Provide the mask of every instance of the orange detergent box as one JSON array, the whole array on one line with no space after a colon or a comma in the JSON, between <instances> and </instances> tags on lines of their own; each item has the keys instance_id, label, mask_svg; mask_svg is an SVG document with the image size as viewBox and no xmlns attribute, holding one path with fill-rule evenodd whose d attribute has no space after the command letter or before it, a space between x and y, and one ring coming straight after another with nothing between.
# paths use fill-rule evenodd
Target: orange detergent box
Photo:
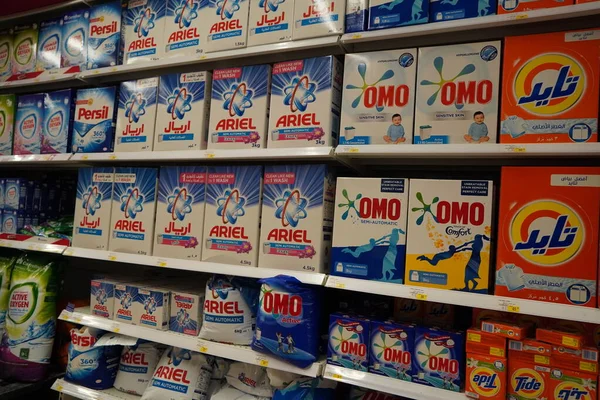
<instances>
[{"instance_id":1,"label":"orange detergent box","mask_svg":"<svg viewBox=\"0 0 600 400\"><path fill-rule=\"evenodd\" d=\"M551 371L549 367L535 364L531 362L525 361L518 359L512 359L509 353L509 360L508 381L507 390L509 399L514 400L549 399L548 393L550 374Z\"/></svg>"},{"instance_id":2,"label":"orange detergent box","mask_svg":"<svg viewBox=\"0 0 600 400\"><path fill-rule=\"evenodd\" d=\"M550 329L554 329L583 335L584 339L584 345L587 346L599 347L600 341L600 325L585 322L564 320L551 318L547 318L544 324L539 327Z\"/></svg>"},{"instance_id":3,"label":"orange detergent box","mask_svg":"<svg viewBox=\"0 0 600 400\"><path fill-rule=\"evenodd\" d=\"M511 37L505 38L501 111L500 116L501 124L500 143L577 143L598 141L599 84L600 68L600 29L595 30L573 31Z\"/></svg>"},{"instance_id":4,"label":"orange detergent box","mask_svg":"<svg viewBox=\"0 0 600 400\"><path fill-rule=\"evenodd\" d=\"M466 353L474 353L499 357L504 358L506 357L506 338L501 336L496 335L482 331L476 328L467 329Z\"/></svg>"},{"instance_id":5,"label":"orange detergent box","mask_svg":"<svg viewBox=\"0 0 600 400\"><path fill-rule=\"evenodd\" d=\"M570 5L574 4L574 0L499 0L497 9L499 14L503 14L520 12L541 9L558 7Z\"/></svg>"},{"instance_id":6,"label":"orange detergent box","mask_svg":"<svg viewBox=\"0 0 600 400\"><path fill-rule=\"evenodd\" d=\"M508 347L508 360L518 360L540 365L551 366L552 345L531 339L525 339L521 341L509 340Z\"/></svg>"},{"instance_id":7,"label":"orange detergent box","mask_svg":"<svg viewBox=\"0 0 600 400\"><path fill-rule=\"evenodd\" d=\"M575 0L575 4L580 4L589 3L593 2L600 1L600 0Z\"/></svg>"},{"instance_id":8,"label":"orange detergent box","mask_svg":"<svg viewBox=\"0 0 600 400\"><path fill-rule=\"evenodd\" d=\"M597 374L593 374L569 370L562 368L552 368L547 381L547 389L546 398L554 400L597 400L597 388L598 378Z\"/></svg>"},{"instance_id":9,"label":"orange detergent box","mask_svg":"<svg viewBox=\"0 0 600 400\"><path fill-rule=\"evenodd\" d=\"M536 340L555 345L562 346L573 349L581 349L583 345L584 341L584 337L580 334L556 330L548 329L544 329L538 328L536 331Z\"/></svg>"},{"instance_id":10,"label":"orange detergent box","mask_svg":"<svg viewBox=\"0 0 600 400\"><path fill-rule=\"evenodd\" d=\"M465 393L467 397L478 399L483 399L506 400L507 373L508 367L506 358L467 352L467 361L466 374Z\"/></svg>"},{"instance_id":11,"label":"orange detergent box","mask_svg":"<svg viewBox=\"0 0 600 400\"><path fill-rule=\"evenodd\" d=\"M501 175L495 295L591 307L596 307L598 264L598 237L600 214L600 167L503 167Z\"/></svg>"},{"instance_id":12,"label":"orange detergent box","mask_svg":"<svg viewBox=\"0 0 600 400\"><path fill-rule=\"evenodd\" d=\"M570 370L597 374L599 369L599 351L594 347L584 347L578 350L566 348L562 346L552 346L552 352L551 361L552 365L558 367Z\"/></svg>"},{"instance_id":13,"label":"orange detergent box","mask_svg":"<svg viewBox=\"0 0 600 400\"><path fill-rule=\"evenodd\" d=\"M489 319L491 320L483 320L481 324L481 330L485 332L510 339L519 340L525 339L529 334L533 332L533 326L530 324L519 324Z\"/></svg>"}]
</instances>

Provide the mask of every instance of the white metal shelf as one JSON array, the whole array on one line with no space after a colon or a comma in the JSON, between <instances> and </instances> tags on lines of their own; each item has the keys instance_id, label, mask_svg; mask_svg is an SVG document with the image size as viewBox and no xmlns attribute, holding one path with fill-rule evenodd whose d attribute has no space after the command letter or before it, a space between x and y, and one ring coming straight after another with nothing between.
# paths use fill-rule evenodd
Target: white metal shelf
<instances>
[{"instance_id":1,"label":"white metal shelf","mask_svg":"<svg viewBox=\"0 0 600 400\"><path fill-rule=\"evenodd\" d=\"M25 250L58 254L62 254L68 246L38 242L33 240L31 241L24 241L10 240L0 239L0 247L11 248L22 250Z\"/></svg>"},{"instance_id":2,"label":"white metal shelf","mask_svg":"<svg viewBox=\"0 0 600 400\"><path fill-rule=\"evenodd\" d=\"M26 164L47 163L64 162L68 162L73 154L67 153L61 153L59 154L43 154L21 155L8 155L0 156L0 163L21 163Z\"/></svg>"},{"instance_id":3,"label":"white metal shelf","mask_svg":"<svg viewBox=\"0 0 600 400\"><path fill-rule=\"evenodd\" d=\"M66 394L82 400L138 400L142 397L122 392L112 388L104 390L96 390L87 388L65 380L66 379L57 379L54 383L51 388L52 389L58 392Z\"/></svg>"}]
</instances>

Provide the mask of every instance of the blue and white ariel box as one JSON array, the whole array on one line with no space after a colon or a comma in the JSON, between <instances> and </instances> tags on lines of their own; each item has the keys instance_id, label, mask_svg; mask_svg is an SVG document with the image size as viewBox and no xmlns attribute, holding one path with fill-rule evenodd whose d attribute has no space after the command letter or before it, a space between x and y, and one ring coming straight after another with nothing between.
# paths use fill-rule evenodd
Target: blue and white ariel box
<instances>
[{"instance_id":1,"label":"blue and white ariel box","mask_svg":"<svg viewBox=\"0 0 600 400\"><path fill-rule=\"evenodd\" d=\"M347 0L346 6L345 25L345 33L352 33L366 31L368 27L369 4L369 0Z\"/></svg>"},{"instance_id":2,"label":"blue and white ariel box","mask_svg":"<svg viewBox=\"0 0 600 400\"><path fill-rule=\"evenodd\" d=\"M212 52L246 47L248 28L249 6L250 0L208 0L208 6L202 9L201 17L203 29L202 36L206 38L205 52Z\"/></svg>"},{"instance_id":3,"label":"blue and white ariel box","mask_svg":"<svg viewBox=\"0 0 600 400\"><path fill-rule=\"evenodd\" d=\"M41 22L39 31L36 66L36 70L40 71L43 70L59 69L61 66L61 45L63 41L63 22L61 18L59 18Z\"/></svg>"},{"instance_id":4,"label":"blue and white ariel box","mask_svg":"<svg viewBox=\"0 0 600 400\"><path fill-rule=\"evenodd\" d=\"M199 17L202 10L208 7L208 1L204 0L166 0L167 2L165 29L164 35L167 39L165 50L166 55L170 57L175 56L195 56L203 54L205 45L206 37L203 29L206 24Z\"/></svg>"},{"instance_id":5,"label":"blue and white ariel box","mask_svg":"<svg viewBox=\"0 0 600 400\"><path fill-rule=\"evenodd\" d=\"M113 148L115 107L116 91L116 87L105 87L101 88L81 89L77 91L72 139L72 149L74 153L112 152Z\"/></svg>"},{"instance_id":6,"label":"blue and white ariel box","mask_svg":"<svg viewBox=\"0 0 600 400\"><path fill-rule=\"evenodd\" d=\"M248 41L248 46L252 46L268 44L292 40L292 30L294 19L294 0L256 0L250 2Z\"/></svg>"},{"instance_id":7,"label":"blue and white ariel box","mask_svg":"<svg viewBox=\"0 0 600 400\"><path fill-rule=\"evenodd\" d=\"M295 1L294 14L293 41L294 40L343 34L344 32L345 12L346 0L311 0L305 1L300 0Z\"/></svg>"},{"instance_id":8,"label":"blue and white ariel box","mask_svg":"<svg viewBox=\"0 0 600 400\"><path fill-rule=\"evenodd\" d=\"M160 287L138 285L137 295L133 307L133 324L148 327L160 330L168 330L170 317L170 304L171 288L167 287Z\"/></svg>"},{"instance_id":9,"label":"blue and white ariel box","mask_svg":"<svg viewBox=\"0 0 600 400\"><path fill-rule=\"evenodd\" d=\"M205 285L203 286L199 283L194 285L197 289L179 289L171 291L170 306L170 311L169 330L180 333L193 336L198 336L202 324L205 294Z\"/></svg>"},{"instance_id":10,"label":"blue and white ariel box","mask_svg":"<svg viewBox=\"0 0 600 400\"><path fill-rule=\"evenodd\" d=\"M155 61L164 55L166 37L164 36L166 16L166 0L129 0L122 22L122 29L124 33L124 64L129 64L139 62Z\"/></svg>"},{"instance_id":11,"label":"blue and white ariel box","mask_svg":"<svg viewBox=\"0 0 600 400\"><path fill-rule=\"evenodd\" d=\"M159 77L155 77L131 81L122 82L119 91L119 95L115 141L115 152L128 151L128 152L147 151L152 151L154 142L154 137L157 108Z\"/></svg>"},{"instance_id":12,"label":"blue and white ariel box","mask_svg":"<svg viewBox=\"0 0 600 400\"><path fill-rule=\"evenodd\" d=\"M497 6L497 0L429 0L429 10L431 22L443 21L468 18L478 17L496 14Z\"/></svg>"},{"instance_id":13,"label":"blue and white ariel box","mask_svg":"<svg viewBox=\"0 0 600 400\"><path fill-rule=\"evenodd\" d=\"M87 45L89 26L89 19L90 13L89 9L81 9L81 10L70 12L63 16L63 30L61 50L61 67L79 66L82 70L86 68L87 60Z\"/></svg>"},{"instance_id":14,"label":"blue and white ariel box","mask_svg":"<svg viewBox=\"0 0 600 400\"><path fill-rule=\"evenodd\" d=\"M121 19L122 11L121 0L117 0L105 4L101 4L93 6L90 11L87 50L87 69L91 69L100 68L117 65L118 53L119 53L121 36Z\"/></svg>"},{"instance_id":15,"label":"blue and white ariel box","mask_svg":"<svg viewBox=\"0 0 600 400\"><path fill-rule=\"evenodd\" d=\"M369 0L369 30L373 30L410 25L427 23L429 19L429 0L409 0L405 1L399 0Z\"/></svg>"},{"instance_id":16,"label":"blue and white ariel box","mask_svg":"<svg viewBox=\"0 0 600 400\"><path fill-rule=\"evenodd\" d=\"M5 181L5 199L4 208L5 210L24 211L26 207L28 190L27 183L27 179L15 178L7 178Z\"/></svg>"},{"instance_id":17,"label":"blue and white ariel box","mask_svg":"<svg viewBox=\"0 0 600 400\"><path fill-rule=\"evenodd\" d=\"M17 100L17 107L15 121L13 152L14 155L40 154L41 148L41 138L44 110L44 94L34 94L30 95L19 96Z\"/></svg>"},{"instance_id":18,"label":"blue and white ariel box","mask_svg":"<svg viewBox=\"0 0 600 400\"><path fill-rule=\"evenodd\" d=\"M74 110L74 92L71 88L65 90L57 91L44 94L44 114L42 130L41 151L42 154L64 153L71 153L72 137L72 126Z\"/></svg>"},{"instance_id":19,"label":"blue and white ariel box","mask_svg":"<svg viewBox=\"0 0 600 400\"><path fill-rule=\"evenodd\" d=\"M114 315L116 294L115 293L116 286L120 284L124 284L132 280L132 278L104 278L100 279L94 279L91 281L90 302L90 310L92 315L109 319L113 319Z\"/></svg>"}]
</instances>

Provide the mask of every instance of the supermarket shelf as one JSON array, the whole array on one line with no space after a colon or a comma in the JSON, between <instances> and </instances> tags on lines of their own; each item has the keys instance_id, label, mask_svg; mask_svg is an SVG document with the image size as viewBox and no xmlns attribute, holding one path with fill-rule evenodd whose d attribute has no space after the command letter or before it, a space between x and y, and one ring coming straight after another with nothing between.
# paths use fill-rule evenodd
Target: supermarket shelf
<instances>
[{"instance_id":1,"label":"supermarket shelf","mask_svg":"<svg viewBox=\"0 0 600 400\"><path fill-rule=\"evenodd\" d=\"M262 278L271 277L282 274L294 276L303 283L314 285L323 285L326 278L325 274L300 271L286 270L266 268L260 268L222 264L210 262L196 261L131 254L81 248L69 247L64 251L63 255L74 257L141 265L208 273L214 273L255 278Z\"/></svg>"},{"instance_id":2,"label":"supermarket shelf","mask_svg":"<svg viewBox=\"0 0 600 400\"><path fill-rule=\"evenodd\" d=\"M422 400L465 400L466 396L464 394L404 381L397 379L330 365L326 365L324 373L325 378L374 390L380 391L413 399Z\"/></svg>"},{"instance_id":3,"label":"supermarket shelf","mask_svg":"<svg viewBox=\"0 0 600 400\"><path fill-rule=\"evenodd\" d=\"M76 309L73 313L63 310L60 315L59 319L142 339L164 344L188 349L215 356L290 372L312 377L320 376L325 361L316 362L306 369L299 368L287 363L254 351L248 346L239 346L213 342L182 334L127 324L121 322L89 315L89 307Z\"/></svg>"},{"instance_id":4,"label":"supermarket shelf","mask_svg":"<svg viewBox=\"0 0 600 400\"><path fill-rule=\"evenodd\" d=\"M72 155L69 153L64 153L60 154L43 154L21 155L10 155L0 156L0 163L14 164L15 163L31 164L44 163L64 163L69 161Z\"/></svg>"},{"instance_id":5,"label":"supermarket shelf","mask_svg":"<svg viewBox=\"0 0 600 400\"><path fill-rule=\"evenodd\" d=\"M40 391L48 389L56 379L63 377L65 374L64 369L56 368L52 367L52 369L46 378L36 382L21 382L0 380L0 398L3 400L20 400L25 398L29 398Z\"/></svg>"},{"instance_id":6,"label":"supermarket shelf","mask_svg":"<svg viewBox=\"0 0 600 400\"><path fill-rule=\"evenodd\" d=\"M17 22L22 19L26 19L29 21L39 19L45 19L57 12L62 12L75 7L82 7L91 5L95 0L68 0L44 7L36 8L18 13L11 14L0 17L0 24L5 25L18 23Z\"/></svg>"},{"instance_id":7,"label":"supermarket shelf","mask_svg":"<svg viewBox=\"0 0 600 400\"><path fill-rule=\"evenodd\" d=\"M36 251L57 254L62 254L68 246L52 244L43 243L32 241L21 241L0 239L0 247L11 248L22 250Z\"/></svg>"},{"instance_id":8,"label":"supermarket shelf","mask_svg":"<svg viewBox=\"0 0 600 400\"><path fill-rule=\"evenodd\" d=\"M112 388L104 390L94 390L69 382L63 379L57 379L52 386L52 389L58 392L66 394L82 400L138 400L142 397L140 396L124 393Z\"/></svg>"}]
</instances>

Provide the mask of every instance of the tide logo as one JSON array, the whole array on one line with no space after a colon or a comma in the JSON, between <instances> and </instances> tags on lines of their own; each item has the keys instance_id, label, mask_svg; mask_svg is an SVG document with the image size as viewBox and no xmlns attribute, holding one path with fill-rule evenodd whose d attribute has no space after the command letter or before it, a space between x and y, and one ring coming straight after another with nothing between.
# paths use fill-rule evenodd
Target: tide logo
<instances>
[{"instance_id":1,"label":"tide logo","mask_svg":"<svg viewBox=\"0 0 600 400\"><path fill-rule=\"evenodd\" d=\"M564 54L554 53L549 53L538 56L527 61L516 74L513 88L517 103L521 107L533 114L543 116L550 116L562 114L578 104L585 91L586 85L586 76L583 67L574 59Z\"/></svg>"},{"instance_id":2,"label":"tide logo","mask_svg":"<svg viewBox=\"0 0 600 400\"><path fill-rule=\"evenodd\" d=\"M585 387L575 382L562 382L558 384L554 390L554 398L558 400L594 400L589 390Z\"/></svg>"},{"instance_id":3,"label":"tide logo","mask_svg":"<svg viewBox=\"0 0 600 400\"><path fill-rule=\"evenodd\" d=\"M540 200L528 204L521 208L514 216L510 224L509 236L514 249L523 259L538 265L550 267L560 265L574 258L578 253L584 244L585 232L584 226L580 217L573 209L563 203L552 200Z\"/></svg>"},{"instance_id":4,"label":"tide logo","mask_svg":"<svg viewBox=\"0 0 600 400\"><path fill-rule=\"evenodd\" d=\"M511 375L511 386L514 393L526 399L537 399L544 393L545 385L544 378L535 370L528 368L519 368Z\"/></svg>"},{"instance_id":5,"label":"tide logo","mask_svg":"<svg viewBox=\"0 0 600 400\"><path fill-rule=\"evenodd\" d=\"M497 395L501 389L501 381L497 373L491 369L486 367L478 367L473 369L469 377L472 389L478 394L483 397L492 397Z\"/></svg>"},{"instance_id":6,"label":"tide logo","mask_svg":"<svg viewBox=\"0 0 600 400\"><path fill-rule=\"evenodd\" d=\"M36 115L32 113L23 118L20 125L19 129L21 136L27 139L31 139L36 132L38 123Z\"/></svg>"}]
</instances>

